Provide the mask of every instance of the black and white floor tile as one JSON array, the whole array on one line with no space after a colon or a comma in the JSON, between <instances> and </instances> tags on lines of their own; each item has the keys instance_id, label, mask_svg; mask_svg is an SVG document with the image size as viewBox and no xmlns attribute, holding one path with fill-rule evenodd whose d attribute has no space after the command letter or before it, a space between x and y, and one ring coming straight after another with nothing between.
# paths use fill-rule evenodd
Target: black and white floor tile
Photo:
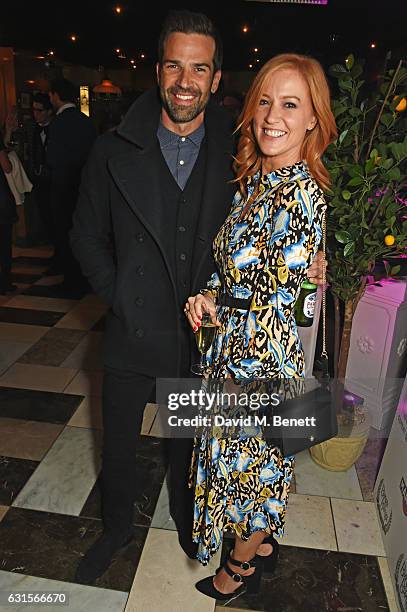
<instances>
[{"instance_id":1,"label":"black and white floor tile","mask_svg":"<svg viewBox=\"0 0 407 612\"><path fill-rule=\"evenodd\" d=\"M69 597L68 609L74 612L214 612L222 607L194 590L194 582L214 572L219 562L219 554L207 569L187 558L179 547L174 524L169 514L166 472L166 447L153 403L146 408L138 452L139 488L134 515L135 540L114 562L106 574L93 587L74 584L74 574L78 561L101 531L99 482L100 450L102 430L101 413L102 364L100 354L106 308L96 297L90 294L80 298L53 286L62 279L44 276L50 251L42 249L15 249L13 280L19 288L17 294L0 298L0 591L65 591ZM384 549L380 538L372 495L378 456L377 442L372 441L355 467L345 473L327 472L315 465L306 452L297 457L295 484L288 506L286 534L282 542L280 563L273 577L264 577L260 595L239 597L227 606L229 612L248 610L274 612L396 611ZM60 610L60 606L46 606L47 611ZM21 610L39 609L25 605Z\"/></svg>"}]
</instances>

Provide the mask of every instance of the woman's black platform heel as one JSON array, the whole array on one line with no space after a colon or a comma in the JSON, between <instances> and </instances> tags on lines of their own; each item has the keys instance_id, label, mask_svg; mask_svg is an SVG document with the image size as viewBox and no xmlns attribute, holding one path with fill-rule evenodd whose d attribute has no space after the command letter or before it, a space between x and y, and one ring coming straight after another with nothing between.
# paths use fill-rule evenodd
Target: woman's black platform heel
<instances>
[{"instance_id":1,"label":"woman's black platform heel","mask_svg":"<svg viewBox=\"0 0 407 612\"><path fill-rule=\"evenodd\" d=\"M260 562L263 566L264 573L273 573L276 567L278 561L279 555L279 543L274 539L272 535L268 535L263 541L262 544L269 544L273 546L273 549L270 555L265 556L259 555L255 555L254 559L259 566Z\"/></svg>"},{"instance_id":2,"label":"woman's black platform heel","mask_svg":"<svg viewBox=\"0 0 407 612\"><path fill-rule=\"evenodd\" d=\"M229 602L245 593L252 594L258 593L260 589L262 571L264 563L260 563L257 559L264 559L257 555L249 561L240 562L232 558L230 552L222 565L228 575L236 582L241 584L235 591L225 594L217 590L213 583L214 576L210 576L196 583L196 588L202 593L214 599ZM228 561L234 566L246 571L254 566L255 570L251 575L243 576L237 572L233 571L228 565Z\"/></svg>"}]
</instances>

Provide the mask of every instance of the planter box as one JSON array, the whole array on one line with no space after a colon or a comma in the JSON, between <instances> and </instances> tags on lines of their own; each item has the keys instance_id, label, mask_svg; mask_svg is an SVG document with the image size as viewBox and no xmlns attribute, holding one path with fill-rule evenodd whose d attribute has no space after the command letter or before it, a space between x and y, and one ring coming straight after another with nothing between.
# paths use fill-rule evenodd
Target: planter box
<instances>
[{"instance_id":1,"label":"planter box","mask_svg":"<svg viewBox=\"0 0 407 612\"><path fill-rule=\"evenodd\" d=\"M377 429L387 429L391 426L407 367L407 279L403 278L399 281L388 279L380 281L380 286L372 286L368 287L356 310L353 323L346 377L346 389L364 398L364 406L368 409L371 425Z\"/></svg>"},{"instance_id":2,"label":"planter box","mask_svg":"<svg viewBox=\"0 0 407 612\"><path fill-rule=\"evenodd\" d=\"M378 475L375 486L374 497L382 537L398 606L399 612L407 612L407 473L407 379L405 379L399 403Z\"/></svg>"}]
</instances>

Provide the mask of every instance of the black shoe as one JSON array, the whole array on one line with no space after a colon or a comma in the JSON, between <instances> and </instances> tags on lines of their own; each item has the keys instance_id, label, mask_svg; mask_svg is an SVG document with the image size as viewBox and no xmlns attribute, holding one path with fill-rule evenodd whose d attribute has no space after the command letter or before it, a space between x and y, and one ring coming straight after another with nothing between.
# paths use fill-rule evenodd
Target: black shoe
<instances>
[{"instance_id":1,"label":"black shoe","mask_svg":"<svg viewBox=\"0 0 407 612\"><path fill-rule=\"evenodd\" d=\"M227 602L228 603L245 593L252 594L259 593L263 568L262 564L257 561L256 556L249 561L240 562L234 559L229 552L223 564L223 567L228 575L233 578L236 583L240 583L239 587L230 593L226 594L220 592L214 585L213 580L215 576L211 576L196 583L197 590L211 598ZM250 575L244 576L234 571L229 567L228 562L237 567L246 570L255 567L255 571Z\"/></svg>"},{"instance_id":2,"label":"black shoe","mask_svg":"<svg viewBox=\"0 0 407 612\"><path fill-rule=\"evenodd\" d=\"M269 535L263 540L262 544L269 544L273 546L272 552L268 555L260 555L256 554L254 559L259 565L261 564L265 573L269 574L273 573L276 567L279 557L279 552L280 546L278 542L273 538L273 535ZM227 548L228 552L229 556L233 550L234 541L232 540L230 544ZM216 570L217 574L221 569L222 565Z\"/></svg>"},{"instance_id":3,"label":"black shoe","mask_svg":"<svg viewBox=\"0 0 407 612\"><path fill-rule=\"evenodd\" d=\"M103 574L109 567L115 554L128 545L134 537L133 531L120 535L114 535L110 533L103 533L85 554L83 558L80 562L76 571L75 578L75 582L83 584L93 584L95 580Z\"/></svg>"}]
</instances>

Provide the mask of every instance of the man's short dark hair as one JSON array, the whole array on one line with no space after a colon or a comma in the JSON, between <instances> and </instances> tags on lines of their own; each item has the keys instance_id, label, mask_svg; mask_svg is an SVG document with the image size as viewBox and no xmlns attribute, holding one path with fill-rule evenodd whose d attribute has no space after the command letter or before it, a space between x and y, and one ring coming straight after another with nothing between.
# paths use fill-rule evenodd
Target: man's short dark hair
<instances>
[{"instance_id":1,"label":"man's short dark hair","mask_svg":"<svg viewBox=\"0 0 407 612\"><path fill-rule=\"evenodd\" d=\"M44 110L52 110L52 105L49 98L48 94L44 93L37 93L33 95L32 102L34 103L40 104L42 105Z\"/></svg>"},{"instance_id":2,"label":"man's short dark hair","mask_svg":"<svg viewBox=\"0 0 407 612\"><path fill-rule=\"evenodd\" d=\"M77 96L77 89L75 85L67 79L63 78L53 79L50 84L50 92L58 94L61 101L66 102L70 102L75 103Z\"/></svg>"},{"instance_id":3,"label":"man's short dark hair","mask_svg":"<svg viewBox=\"0 0 407 612\"><path fill-rule=\"evenodd\" d=\"M170 12L165 20L159 37L158 48L158 60L161 65L164 54L164 46L167 38L171 33L198 34L212 37L215 43L215 51L213 60L215 72L221 69L223 58L223 45L218 31L210 19L206 15L185 10L186 11L174 11Z\"/></svg>"}]
</instances>

